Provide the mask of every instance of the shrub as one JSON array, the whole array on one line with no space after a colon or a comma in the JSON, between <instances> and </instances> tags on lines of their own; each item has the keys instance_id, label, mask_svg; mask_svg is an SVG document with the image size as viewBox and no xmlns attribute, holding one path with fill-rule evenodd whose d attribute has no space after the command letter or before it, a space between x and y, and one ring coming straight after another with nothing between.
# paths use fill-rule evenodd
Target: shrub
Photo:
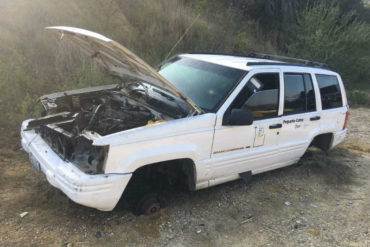
<instances>
[{"instance_id":1,"label":"shrub","mask_svg":"<svg viewBox=\"0 0 370 247\"><path fill-rule=\"evenodd\" d=\"M348 91L347 94L348 100L350 105L359 106L366 106L370 105L369 93L362 91L354 90L352 91Z\"/></svg>"},{"instance_id":2,"label":"shrub","mask_svg":"<svg viewBox=\"0 0 370 247\"><path fill-rule=\"evenodd\" d=\"M233 52L246 51L246 45L253 45L253 49L258 49L259 45L265 43L254 37L251 26L247 23L242 25L235 19L239 16L235 9L224 7L224 3L206 0L196 3L180 0L63 0L35 0L31 1L17 0L0 0L0 113L0 129L6 130L0 132L0 138L11 131L18 132L21 121L27 118L37 116L39 108L36 102L39 96L49 93L68 89L81 88L101 84L112 84L112 79L101 68L80 53L78 49L65 41L61 42L55 33L43 29L47 26L58 25L73 26L88 29L105 35L123 44L152 65L160 63L196 17L201 14L189 32L173 53L205 51ZM216 11L217 7L224 11Z\"/></svg>"},{"instance_id":3,"label":"shrub","mask_svg":"<svg viewBox=\"0 0 370 247\"><path fill-rule=\"evenodd\" d=\"M334 70L340 73L342 76L347 88L355 88L360 86L368 89L370 80L370 71L367 66L370 62L370 49L365 47L370 47L370 25L361 21L357 20L353 12L345 14L342 14L339 7L323 4L317 4L312 7L305 9L298 18L298 26L296 27L295 34L290 39L287 45L287 51L289 55L315 60L326 63Z\"/></svg>"}]
</instances>

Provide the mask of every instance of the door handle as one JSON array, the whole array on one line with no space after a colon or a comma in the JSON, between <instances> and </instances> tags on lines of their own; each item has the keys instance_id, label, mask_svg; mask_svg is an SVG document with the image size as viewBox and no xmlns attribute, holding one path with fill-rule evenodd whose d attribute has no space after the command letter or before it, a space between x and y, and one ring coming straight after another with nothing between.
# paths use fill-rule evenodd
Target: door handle
<instances>
[{"instance_id":1,"label":"door handle","mask_svg":"<svg viewBox=\"0 0 370 247\"><path fill-rule=\"evenodd\" d=\"M280 123L276 124L274 124L269 126L269 129L277 129L282 128L282 124Z\"/></svg>"},{"instance_id":2,"label":"door handle","mask_svg":"<svg viewBox=\"0 0 370 247\"><path fill-rule=\"evenodd\" d=\"M314 116L316 117L312 117L311 116L310 121L316 121L321 119L321 117L319 116Z\"/></svg>"}]
</instances>

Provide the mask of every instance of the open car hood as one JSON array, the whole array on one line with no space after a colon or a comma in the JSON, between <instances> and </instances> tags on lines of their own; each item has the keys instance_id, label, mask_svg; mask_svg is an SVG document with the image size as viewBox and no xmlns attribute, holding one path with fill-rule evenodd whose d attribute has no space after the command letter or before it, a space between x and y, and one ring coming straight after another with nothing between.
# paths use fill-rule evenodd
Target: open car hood
<instances>
[{"instance_id":1,"label":"open car hood","mask_svg":"<svg viewBox=\"0 0 370 247\"><path fill-rule=\"evenodd\" d=\"M60 26L46 27L46 29L55 30L61 32L61 38L66 37L81 48L86 54L93 58L111 72L119 76L125 77L129 77L143 81L169 92L178 97L179 97L189 104L192 109L201 114L202 110L172 84L162 76L153 68L128 49L122 45L100 34L79 28Z\"/></svg>"}]
</instances>

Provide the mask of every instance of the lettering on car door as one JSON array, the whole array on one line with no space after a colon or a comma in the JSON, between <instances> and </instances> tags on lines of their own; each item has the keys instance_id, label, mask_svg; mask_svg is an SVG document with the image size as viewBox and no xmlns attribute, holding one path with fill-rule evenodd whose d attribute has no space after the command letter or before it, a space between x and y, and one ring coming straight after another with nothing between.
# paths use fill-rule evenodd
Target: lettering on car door
<instances>
[{"instance_id":1,"label":"lettering on car door","mask_svg":"<svg viewBox=\"0 0 370 247\"><path fill-rule=\"evenodd\" d=\"M307 73L284 73L284 109L282 118L283 120L283 127L281 131L280 142L281 161L284 162L294 161L298 159L303 155L307 148L311 139L311 132L320 127L320 115L317 111L316 106L316 101L315 92L312 81L311 75Z\"/></svg>"},{"instance_id":2,"label":"lettering on car door","mask_svg":"<svg viewBox=\"0 0 370 247\"><path fill-rule=\"evenodd\" d=\"M279 110L279 105L280 75L277 69L276 72L266 73L258 73L252 76L224 113L222 125L216 127L212 155L212 167L213 177L220 177L240 173L246 171L251 171L260 169L269 165L278 155L278 132L282 124L282 119L278 116ZM229 113L234 109L241 109L250 111L253 115L254 120L252 125L246 126L227 126L228 118L231 114Z\"/></svg>"}]
</instances>

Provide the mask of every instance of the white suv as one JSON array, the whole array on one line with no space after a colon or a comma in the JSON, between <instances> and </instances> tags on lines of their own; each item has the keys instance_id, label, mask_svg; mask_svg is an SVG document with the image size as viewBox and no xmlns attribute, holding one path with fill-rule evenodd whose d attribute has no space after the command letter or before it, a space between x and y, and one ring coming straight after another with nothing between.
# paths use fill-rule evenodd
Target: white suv
<instances>
[{"instance_id":1,"label":"white suv","mask_svg":"<svg viewBox=\"0 0 370 247\"><path fill-rule=\"evenodd\" d=\"M122 196L128 198L134 195L139 195L136 206L137 212L149 214L158 210L160 206L157 194L150 193L160 190L164 184L182 184L194 191L241 178L248 181L252 175L293 164L299 160L311 144L328 151L345 138L348 108L345 90L340 76L322 65L306 61L302 64L271 60L272 56L254 54L247 56L204 54L180 54L168 60L155 70L123 46L99 34L73 27L49 27L74 43L113 74L121 78L118 84L49 94L40 98L44 110L43 117L24 121L21 128L22 146L30 155L31 164L36 171L44 173L51 184L61 190L75 202L104 211L112 210Z\"/></svg>"}]
</instances>

